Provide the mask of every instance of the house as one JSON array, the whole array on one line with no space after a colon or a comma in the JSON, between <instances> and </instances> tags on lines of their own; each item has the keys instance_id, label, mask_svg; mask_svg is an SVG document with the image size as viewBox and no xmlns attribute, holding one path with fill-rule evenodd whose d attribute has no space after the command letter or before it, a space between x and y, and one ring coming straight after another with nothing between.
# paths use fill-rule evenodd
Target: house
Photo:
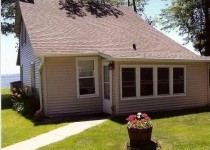
<instances>
[{"instance_id":1,"label":"house","mask_svg":"<svg viewBox=\"0 0 210 150\"><path fill-rule=\"evenodd\" d=\"M209 74L209 65L210 59L207 57L199 56L188 50L155 29L142 20L131 8L124 6L111 6L107 4L99 4L91 2L87 3L81 3L70 0L55 1L45 0L35 0L32 2L19 1L16 12L15 30L20 36L19 63L21 70L21 81L25 85L35 88L40 99L41 105L40 111L44 111L47 116L52 117L70 114L86 114L103 112L116 115L142 111L149 111L172 110L209 105L210 101Z\"/></svg>"}]
</instances>

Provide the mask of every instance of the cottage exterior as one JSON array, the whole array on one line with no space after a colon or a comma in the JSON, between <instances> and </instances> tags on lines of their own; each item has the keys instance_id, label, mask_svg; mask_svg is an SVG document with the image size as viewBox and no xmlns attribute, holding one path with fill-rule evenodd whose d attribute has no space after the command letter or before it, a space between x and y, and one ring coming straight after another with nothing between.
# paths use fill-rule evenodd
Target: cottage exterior
<instances>
[{"instance_id":1,"label":"cottage exterior","mask_svg":"<svg viewBox=\"0 0 210 150\"><path fill-rule=\"evenodd\" d=\"M81 114L105 112L111 114L122 114L141 111L148 111L171 110L208 105L210 101L209 76L209 58L196 55L175 42L150 26L146 23L130 8L124 6L116 7L105 5L99 7L94 4L88 4L81 7L79 3L74 2L68 3L65 1L34 0L34 3L23 2L19 2L16 13L16 24L15 28L16 32L20 34L19 64L21 69L21 79L22 83L36 89L36 95L40 97L41 106L40 111L44 111L46 115L51 117L72 114ZM78 12L72 11L72 6L80 8Z\"/></svg>"}]
</instances>

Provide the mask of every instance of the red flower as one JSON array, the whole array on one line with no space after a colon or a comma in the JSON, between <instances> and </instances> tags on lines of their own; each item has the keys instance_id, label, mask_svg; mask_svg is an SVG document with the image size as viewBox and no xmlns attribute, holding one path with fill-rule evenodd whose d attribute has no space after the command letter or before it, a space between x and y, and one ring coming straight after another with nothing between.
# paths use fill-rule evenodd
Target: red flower
<instances>
[{"instance_id":1,"label":"red flower","mask_svg":"<svg viewBox=\"0 0 210 150\"><path fill-rule=\"evenodd\" d=\"M136 115L131 115L125 120L130 121L134 121L136 119Z\"/></svg>"},{"instance_id":2,"label":"red flower","mask_svg":"<svg viewBox=\"0 0 210 150\"><path fill-rule=\"evenodd\" d=\"M137 125L138 121L137 120L133 120L132 123L133 125Z\"/></svg>"}]
</instances>

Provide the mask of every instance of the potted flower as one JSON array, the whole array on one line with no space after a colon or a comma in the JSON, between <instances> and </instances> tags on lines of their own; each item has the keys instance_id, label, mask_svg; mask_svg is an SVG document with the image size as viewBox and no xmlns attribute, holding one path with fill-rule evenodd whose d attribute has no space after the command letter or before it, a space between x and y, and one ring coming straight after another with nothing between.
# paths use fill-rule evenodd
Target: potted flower
<instances>
[{"instance_id":1,"label":"potted flower","mask_svg":"<svg viewBox=\"0 0 210 150\"><path fill-rule=\"evenodd\" d=\"M130 140L130 145L133 146L138 146L144 144L148 144L151 140L152 129L152 125L151 118L145 113L140 113L140 112L136 114L138 115L130 115L126 120L128 121L127 126L129 136Z\"/></svg>"}]
</instances>

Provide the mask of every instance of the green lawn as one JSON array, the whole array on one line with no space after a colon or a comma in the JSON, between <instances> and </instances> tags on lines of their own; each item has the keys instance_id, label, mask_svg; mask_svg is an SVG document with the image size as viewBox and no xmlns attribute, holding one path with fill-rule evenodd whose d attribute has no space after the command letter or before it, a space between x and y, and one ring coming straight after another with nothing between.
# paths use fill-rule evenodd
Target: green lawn
<instances>
[{"instance_id":1,"label":"green lawn","mask_svg":"<svg viewBox=\"0 0 210 150\"><path fill-rule=\"evenodd\" d=\"M0 92L2 92L2 109L1 113L2 117L2 147L3 147L22 141L30 138L35 136L49 131L62 126L66 124L66 123L57 124L39 125L35 126L34 123L22 116L17 113L11 109L10 98L9 96L10 92L8 89L4 89Z\"/></svg>"},{"instance_id":2,"label":"green lawn","mask_svg":"<svg viewBox=\"0 0 210 150\"><path fill-rule=\"evenodd\" d=\"M165 117L165 115L160 116L152 115L153 117L158 119L153 119L153 125L154 125L153 129L152 138L157 140L163 150L205 150L210 149L210 112L208 109L207 111L192 113L184 114L180 115L176 114L177 116L172 117L169 116ZM68 138L62 141L40 148L42 150L63 150L67 149L76 150L122 150L126 149L126 145L128 141L128 136L126 127L125 116L120 118L116 118L105 122L97 126L87 130L81 133Z\"/></svg>"}]
</instances>

